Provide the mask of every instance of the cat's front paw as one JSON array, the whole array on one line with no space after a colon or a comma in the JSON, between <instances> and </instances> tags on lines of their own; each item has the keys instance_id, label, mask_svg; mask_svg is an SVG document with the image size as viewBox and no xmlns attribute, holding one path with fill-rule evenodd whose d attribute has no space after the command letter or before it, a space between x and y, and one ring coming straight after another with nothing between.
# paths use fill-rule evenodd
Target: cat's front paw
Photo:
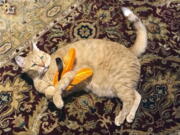
<instances>
[{"instance_id":1,"label":"cat's front paw","mask_svg":"<svg viewBox=\"0 0 180 135\"><path fill-rule=\"evenodd\" d=\"M57 94L53 96L53 102L57 108L61 109L64 105L64 103L60 95L61 94Z\"/></svg>"},{"instance_id":2,"label":"cat's front paw","mask_svg":"<svg viewBox=\"0 0 180 135\"><path fill-rule=\"evenodd\" d=\"M45 96L49 99L51 99L56 91L55 87L51 86L47 88L47 90L46 88L44 92Z\"/></svg>"},{"instance_id":3,"label":"cat's front paw","mask_svg":"<svg viewBox=\"0 0 180 135\"><path fill-rule=\"evenodd\" d=\"M65 103L61 100L54 102L55 106L59 109L63 108L64 104Z\"/></svg>"}]
</instances>

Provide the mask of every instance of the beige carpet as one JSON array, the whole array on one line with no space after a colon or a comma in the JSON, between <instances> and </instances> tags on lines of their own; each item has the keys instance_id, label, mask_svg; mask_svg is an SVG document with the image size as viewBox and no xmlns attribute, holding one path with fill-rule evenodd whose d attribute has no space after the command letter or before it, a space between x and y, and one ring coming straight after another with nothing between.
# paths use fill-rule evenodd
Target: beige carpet
<instances>
[{"instance_id":1,"label":"beige carpet","mask_svg":"<svg viewBox=\"0 0 180 135\"><path fill-rule=\"evenodd\" d=\"M5 64L16 55L17 55L17 50L21 50L28 46L28 41L32 40L32 38L38 38L37 35L42 34L43 31L49 29L52 25L54 22L54 20L60 20L66 16L71 12L74 11L72 10L84 1L72 0L0 0L0 61L0 67Z\"/></svg>"}]
</instances>

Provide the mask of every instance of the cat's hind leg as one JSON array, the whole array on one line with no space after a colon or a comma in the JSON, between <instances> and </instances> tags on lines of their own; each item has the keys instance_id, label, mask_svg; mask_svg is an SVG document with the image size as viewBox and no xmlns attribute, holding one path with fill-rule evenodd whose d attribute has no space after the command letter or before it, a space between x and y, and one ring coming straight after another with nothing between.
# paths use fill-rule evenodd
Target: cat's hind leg
<instances>
[{"instance_id":1,"label":"cat's hind leg","mask_svg":"<svg viewBox=\"0 0 180 135\"><path fill-rule=\"evenodd\" d=\"M115 120L115 124L116 126L120 126L125 120L128 114L129 114L134 102L135 96L134 92L131 88L124 86L120 86L116 88L118 88L118 90L116 90L116 94L118 98L120 98L123 104L122 110L119 113L116 117Z\"/></svg>"},{"instance_id":2,"label":"cat's hind leg","mask_svg":"<svg viewBox=\"0 0 180 135\"><path fill-rule=\"evenodd\" d=\"M130 111L130 112L126 118L126 119L128 123L132 123L135 117L136 112L139 106L141 99L141 95L135 90L134 89L135 95L135 100L133 105Z\"/></svg>"}]
</instances>

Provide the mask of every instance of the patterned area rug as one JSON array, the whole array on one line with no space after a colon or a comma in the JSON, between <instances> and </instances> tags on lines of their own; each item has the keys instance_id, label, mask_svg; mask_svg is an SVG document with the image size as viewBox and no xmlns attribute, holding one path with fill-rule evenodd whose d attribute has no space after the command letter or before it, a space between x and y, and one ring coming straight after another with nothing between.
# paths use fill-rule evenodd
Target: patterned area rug
<instances>
[{"instance_id":1,"label":"patterned area rug","mask_svg":"<svg viewBox=\"0 0 180 135\"><path fill-rule=\"evenodd\" d=\"M49 29L53 23L52 22L56 19L60 20L68 14L73 11L73 8L77 6L84 1L82 0L81 2L77 0L23 0L0 0L0 54L0 67L5 64L17 54L16 49L20 50L24 49L27 45L27 41L31 39L37 37L35 36L39 34L40 31L42 33L44 29Z\"/></svg>"},{"instance_id":2,"label":"patterned area rug","mask_svg":"<svg viewBox=\"0 0 180 135\"><path fill-rule=\"evenodd\" d=\"M38 47L43 50L51 54L58 48L63 46L70 42L73 42L80 39L95 38L102 38L118 42L124 44L128 47L134 42L135 36L135 32L132 26L123 16L120 7L124 6L129 7L142 19L147 28L148 34L148 46L147 50L140 60L142 65L141 76L138 87L138 91L142 96L142 100L135 119L132 124L124 123L121 127L116 127L114 123L114 119L122 106L121 102L116 98L110 99L97 97L91 93L84 93L86 92L77 93L64 97L65 107L61 110L56 109L54 105L43 96L36 91L31 82L26 76L21 75L21 69L12 61L4 65L0 69L0 135L76 135L164 135L180 135L180 45L180 3L175 0L170 1L166 0L123 0L86 0L84 3L77 7L68 15L60 20L53 20L54 25L41 36L38 41ZM24 53L29 51L25 48Z\"/></svg>"}]
</instances>

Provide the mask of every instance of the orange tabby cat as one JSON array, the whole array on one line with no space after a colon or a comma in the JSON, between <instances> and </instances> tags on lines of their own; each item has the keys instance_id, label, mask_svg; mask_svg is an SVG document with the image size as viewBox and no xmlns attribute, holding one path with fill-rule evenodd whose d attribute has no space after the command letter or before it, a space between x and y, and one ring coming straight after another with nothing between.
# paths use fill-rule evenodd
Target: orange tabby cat
<instances>
[{"instance_id":1,"label":"orange tabby cat","mask_svg":"<svg viewBox=\"0 0 180 135\"><path fill-rule=\"evenodd\" d=\"M38 49L34 42L32 49L29 54L25 57L17 56L15 59L17 64L22 68L23 72L28 72L33 79L35 88L40 92L45 94L47 98L52 98L54 103L57 108L62 108L64 104L61 95L63 90L65 90L72 80L78 70L85 67L93 69L93 76L81 85L86 90L90 91L99 96L114 97L120 98L123 103L122 109L116 117L115 119L115 123L118 127L123 123L125 119L130 123L134 120L135 114L140 103L141 98L140 94L136 90L136 86L140 76L140 65L139 61L137 57L141 55L144 52L147 45L147 36L145 27L140 20L132 11L127 8L122 8L124 16L128 18L131 22L133 22L137 32L137 36L134 44L131 48L127 48L122 45L118 43L113 42L104 40L96 39L81 40L70 44L57 50L54 54L50 55ZM73 70L66 73L61 79L59 83L57 89L53 84L53 78L58 69L55 60L58 57L63 58L63 56L67 54L69 48L75 48L76 52L76 62Z\"/></svg>"}]
</instances>

